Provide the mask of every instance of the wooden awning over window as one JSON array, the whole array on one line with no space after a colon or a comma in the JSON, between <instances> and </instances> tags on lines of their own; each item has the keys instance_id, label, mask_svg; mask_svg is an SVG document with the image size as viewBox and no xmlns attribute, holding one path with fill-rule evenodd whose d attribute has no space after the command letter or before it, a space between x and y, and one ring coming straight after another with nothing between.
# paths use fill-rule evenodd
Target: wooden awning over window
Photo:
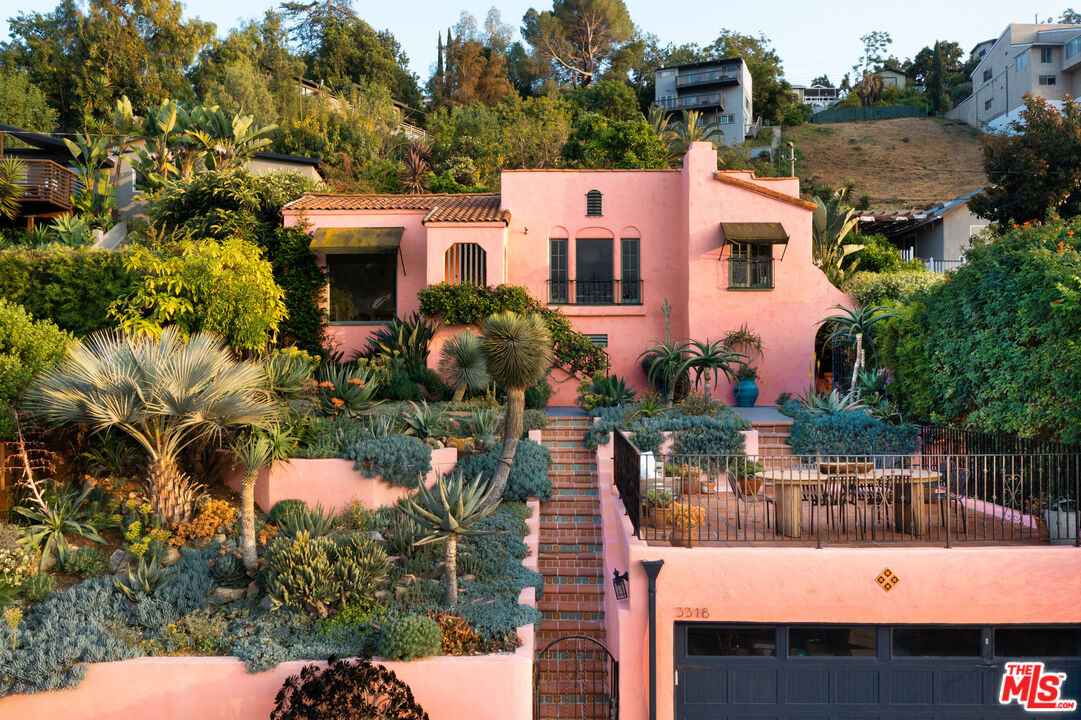
<instances>
[{"instance_id":1,"label":"wooden awning over window","mask_svg":"<svg viewBox=\"0 0 1081 720\"><path fill-rule=\"evenodd\" d=\"M722 222L721 225L726 241L759 244L788 244L789 236L780 222Z\"/></svg>"},{"instance_id":2,"label":"wooden awning over window","mask_svg":"<svg viewBox=\"0 0 1081 720\"><path fill-rule=\"evenodd\" d=\"M317 228L309 249L315 254L391 254L399 252L404 227L388 227L384 228Z\"/></svg>"}]
</instances>

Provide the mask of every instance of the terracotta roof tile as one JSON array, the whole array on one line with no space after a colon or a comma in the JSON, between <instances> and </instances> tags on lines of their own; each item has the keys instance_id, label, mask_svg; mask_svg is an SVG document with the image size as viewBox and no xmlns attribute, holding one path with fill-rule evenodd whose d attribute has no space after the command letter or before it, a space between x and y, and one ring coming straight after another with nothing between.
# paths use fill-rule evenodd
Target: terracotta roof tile
<instances>
[{"instance_id":1,"label":"terracotta roof tile","mask_svg":"<svg viewBox=\"0 0 1081 720\"><path fill-rule=\"evenodd\" d=\"M285 210L349 211L354 210L420 210L429 212L423 222L477 223L484 222L509 222L511 212L501 208L501 196L497 194L427 194L405 195L383 194L346 194L308 193L285 206Z\"/></svg>"},{"instance_id":2,"label":"terracotta roof tile","mask_svg":"<svg viewBox=\"0 0 1081 720\"><path fill-rule=\"evenodd\" d=\"M739 187L794 205L808 209L813 211L817 208L817 204L770 189L761 186L749 181L729 175L721 171L714 174L715 179L724 183Z\"/></svg>"}]
</instances>

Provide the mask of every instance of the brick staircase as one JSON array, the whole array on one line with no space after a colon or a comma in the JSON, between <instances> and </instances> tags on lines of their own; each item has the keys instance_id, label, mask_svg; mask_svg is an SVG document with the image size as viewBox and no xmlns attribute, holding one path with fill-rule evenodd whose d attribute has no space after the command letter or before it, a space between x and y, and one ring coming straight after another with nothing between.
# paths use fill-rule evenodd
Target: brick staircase
<instances>
[{"instance_id":1,"label":"brick staircase","mask_svg":"<svg viewBox=\"0 0 1081 720\"><path fill-rule=\"evenodd\" d=\"M541 504L539 568L545 582L537 605L543 618L535 639L538 653L554 640L570 635L581 635L605 643L603 595L602 535L594 453L582 446L583 435L592 422L582 417L551 417L541 439L553 456L549 474L554 488L552 499ZM577 717L603 717L593 711L600 699L582 687L582 676L592 674L603 678L607 662L602 651L594 657L561 652L544 662L549 672L539 678L536 691L538 718Z\"/></svg>"},{"instance_id":2,"label":"brick staircase","mask_svg":"<svg viewBox=\"0 0 1081 720\"><path fill-rule=\"evenodd\" d=\"M767 457L786 457L792 455L792 449L786 442L789 436L792 422L752 422L752 428L758 431L759 445L759 455Z\"/></svg>"}]
</instances>

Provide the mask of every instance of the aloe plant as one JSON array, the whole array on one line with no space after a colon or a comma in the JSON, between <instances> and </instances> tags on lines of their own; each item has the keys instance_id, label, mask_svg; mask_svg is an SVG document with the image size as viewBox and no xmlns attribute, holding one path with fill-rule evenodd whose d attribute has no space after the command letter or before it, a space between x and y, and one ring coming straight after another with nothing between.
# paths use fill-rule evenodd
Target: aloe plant
<instances>
[{"instance_id":1,"label":"aloe plant","mask_svg":"<svg viewBox=\"0 0 1081 720\"><path fill-rule=\"evenodd\" d=\"M51 555L57 558L71 548L65 535L74 535L101 544L105 543L90 523L85 521L85 512L83 508L91 488L87 488L80 494L70 492L51 502L45 502L44 507L36 506L20 506L15 508L15 512L27 519L29 523L25 530L24 540L27 544L41 549L40 568L43 572Z\"/></svg>"},{"instance_id":2,"label":"aloe plant","mask_svg":"<svg viewBox=\"0 0 1081 720\"><path fill-rule=\"evenodd\" d=\"M404 426L404 434L416 437L422 440L426 440L430 438L440 436L444 429L444 412L424 401L419 404L409 401L410 409L403 414L402 419Z\"/></svg>"},{"instance_id":3,"label":"aloe plant","mask_svg":"<svg viewBox=\"0 0 1081 720\"><path fill-rule=\"evenodd\" d=\"M480 474L469 483L460 472L447 476L440 476L433 488L428 488L422 482L415 496L401 506L402 512L417 523L427 535L415 545L445 542L445 568L446 602L447 606L457 606L457 540L462 536L495 534L491 531L482 531L476 527L477 523L492 514L498 507L502 492L494 483L489 485Z\"/></svg>"}]
</instances>

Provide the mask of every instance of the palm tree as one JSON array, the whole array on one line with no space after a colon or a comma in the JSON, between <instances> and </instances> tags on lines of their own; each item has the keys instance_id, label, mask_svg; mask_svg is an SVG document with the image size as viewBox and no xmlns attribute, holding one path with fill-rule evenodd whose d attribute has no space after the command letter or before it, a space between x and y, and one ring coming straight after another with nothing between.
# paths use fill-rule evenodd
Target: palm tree
<instances>
[{"instance_id":1,"label":"palm tree","mask_svg":"<svg viewBox=\"0 0 1081 720\"><path fill-rule=\"evenodd\" d=\"M820 325L833 325L830 339L853 343L856 348L856 360L852 378L852 390L854 391L859 371L865 366L865 351L869 348L873 362L877 365L877 357L873 334L877 323L896 316L894 312L889 312L884 306L864 307L852 309L839 305L830 308L842 311L840 314L829 316L821 321Z\"/></svg>"},{"instance_id":2,"label":"palm tree","mask_svg":"<svg viewBox=\"0 0 1081 720\"><path fill-rule=\"evenodd\" d=\"M400 505L402 512L428 531L428 535L414 544L419 545L437 542L445 542L445 567L446 605L452 607L457 605L457 576L456 559L458 538L464 536L494 534L494 531L482 531L475 528L476 523L492 514L498 508L503 490L497 490L494 484L486 484L480 474L468 485L460 472L447 477L440 476L432 489L421 483L416 494Z\"/></svg>"},{"instance_id":3,"label":"palm tree","mask_svg":"<svg viewBox=\"0 0 1081 720\"><path fill-rule=\"evenodd\" d=\"M707 123L699 112L691 110L683 110L683 120L675 125L674 130L685 153L692 142L713 142L721 137L721 128L715 123Z\"/></svg>"},{"instance_id":4,"label":"palm tree","mask_svg":"<svg viewBox=\"0 0 1081 720\"><path fill-rule=\"evenodd\" d=\"M171 527L189 519L201 488L182 471L177 462L181 450L199 440L219 440L227 430L241 426L266 426L278 416L279 408L267 398L264 369L256 363L238 362L218 336L201 331L185 342L177 328L168 326L157 339L102 331L70 346L62 361L36 378L27 395L27 408L44 422L56 426L67 424L88 425L93 432L116 428L133 438L147 453L150 466L146 483L153 510Z\"/></svg>"},{"instance_id":5,"label":"palm tree","mask_svg":"<svg viewBox=\"0 0 1081 720\"><path fill-rule=\"evenodd\" d=\"M695 387L704 379L704 397L708 403L710 396L711 381L715 388L719 375L724 374L731 382L737 378L733 365L746 366L746 356L732 351L725 345L724 341L709 342L708 338L705 342L699 341L692 341L689 346L688 358L686 362L687 367L695 372Z\"/></svg>"},{"instance_id":6,"label":"palm tree","mask_svg":"<svg viewBox=\"0 0 1081 720\"><path fill-rule=\"evenodd\" d=\"M478 392L484 389L489 382L481 340L479 336L469 329L448 339L440 350L439 369L449 383L455 387L453 401L458 403L462 400L467 389L473 392Z\"/></svg>"},{"instance_id":7,"label":"palm tree","mask_svg":"<svg viewBox=\"0 0 1081 720\"><path fill-rule=\"evenodd\" d=\"M297 443L297 439L285 432L280 432L275 427L266 432L258 428L252 428L250 432L239 438L232 444L232 451L244 469L241 498L241 546L243 561L248 571L254 571L257 561L257 552L255 536L255 514L254 491L258 473L262 468L272 466L274 462L289 459Z\"/></svg>"},{"instance_id":8,"label":"palm tree","mask_svg":"<svg viewBox=\"0 0 1081 720\"><path fill-rule=\"evenodd\" d=\"M507 395L501 456L491 483L498 491L495 497L500 499L508 480L518 442L523 430L525 402L523 393L542 379L552 363L553 350L550 332L538 314L521 314L507 311L489 317L484 323L482 345L489 376L506 390Z\"/></svg>"},{"instance_id":9,"label":"palm tree","mask_svg":"<svg viewBox=\"0 0 1081 720\"><path fill-rule=\"evenodd\" d=\"M23 185L27 176L27 165L13 158L2 158L0 162L0 217L11 220L17 216L20 205L20 199L25 189Z\"/></svg>"},{"instance_id":10,"label":"palm tree","mask_svg":"<svg viewBox=\"0 0 1081 720\"><path fill-rule=\"evenodd\" d=\"M667 110L659 105L651 105L646 120L650 127L660 140L666 149L670 166L674 163L678 154L679 137L675 131Z\"/></svg>"},{"instance_id":11,"label":"palm tree","mask_svg":"<svg viewBox=\"0 0 1081 720\"><path fill-rule=\"evenodd\" d=\"M857 218L853 217L853 210L841 205L847 189L843 188L834 193L827 203L820 198L814 198L817 206L813 214L813 262L825 272L829 280L836 285L840 285L847 271L841 268L844 257L863 249L863 245L851 243L845 245L844 240L856 226ZM853 272L859 262L858 258L847 269L848 274Z\"/></svg>"}]
</instances>

